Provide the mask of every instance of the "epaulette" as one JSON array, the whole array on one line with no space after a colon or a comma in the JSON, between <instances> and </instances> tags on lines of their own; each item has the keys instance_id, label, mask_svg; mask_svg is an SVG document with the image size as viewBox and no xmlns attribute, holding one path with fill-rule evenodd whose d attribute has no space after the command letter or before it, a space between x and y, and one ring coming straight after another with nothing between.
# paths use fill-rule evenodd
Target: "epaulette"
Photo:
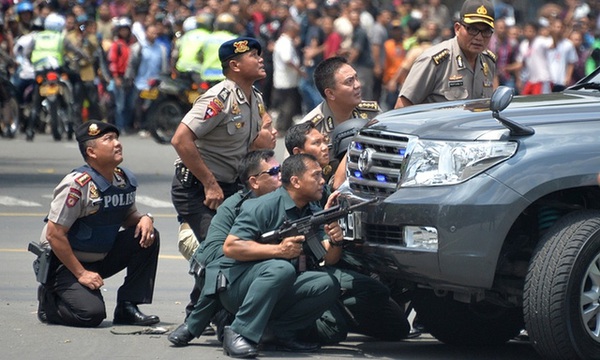
<instances>
[{"instance_id":1,"label":"epaulette","mask_svg":"<svg viewBox=\"0 0 600 360\"><path fill-rule=\"evenodd\" d=\"M496 63L497 57L493 52L488 49L487 48L484 52L483 50L483 54L487 56L495 63Z\"/></svg>"},{"instance_id":2,"label":"epaulette","mask_svg":"<svg viewBox=\"0 0 600 360\"><path fill-rule=\"evenodd\" d=\"M379 105L378 105L377 101L361 101L356 107L356 109L363 111L376 111L376 112L380 111Z\"/></svg>"},{"instance_id":3,"label":"epaulette","mask_svg":"<svg viewBox=\"0 0 600 360\"><path fill-rule=\"evenodd\" d=\"M449 58L450 54L450 53L449 49L444 49L439 52L433 55L432 58L432 59L436 65L438 65Z\"/></svg>"},{"instance_id":4,"label":"epaulette","mask_svg":"<svg viewBox=\"0 0 600 360\"><path fill-rule=\"evenodd\" d=\"M259 89L254 86L252 86L254 92L255 92L261 95L262 96L263 94Z\"/></svg>"},{"instance_id":5,"label":"epaulette","mask_svg":"<svg viewBox=\"0 0 600 360\"><path fill-rule=\"evenodd\" d=\"M74 180L78 185L82 187L92 180L92 178L88 173L84 172Z\"/></svg>"},{"instance_id":6,"label":"epaulette","mask_svg":"<svg viewBox=\"0 0 600 360\"><path fill-rule=\"evenodd\" d=\"M316 125L317 124L324 118L322 114L318 114L313 117L313 118L308 121L310 121L314 124Z\"/></svg>"}]
</instances>

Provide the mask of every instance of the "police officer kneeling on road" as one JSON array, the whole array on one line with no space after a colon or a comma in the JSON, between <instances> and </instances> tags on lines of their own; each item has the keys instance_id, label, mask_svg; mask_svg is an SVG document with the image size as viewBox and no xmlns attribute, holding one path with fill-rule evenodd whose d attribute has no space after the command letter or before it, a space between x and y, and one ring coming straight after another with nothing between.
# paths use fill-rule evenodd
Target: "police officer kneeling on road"
<instances>
[{"instance_id":1,"label":"police officer kneeling on road","mask_svg":"<svg viewBox=\"0 0 600 360\"><path fill-rule=\"evenodd\" d=\"M41 245L51 249L47 279L37 278L42 284L38 290L38 319L43 322L81 327L94 327L99 325L107 315L101 289L105 279L126 268L128 273L117 293L117 304L114 314L113 324L150 325L160 321L156 315L144 315L136 305L152 302L159 250L159 235L153 226L153 217L149 214L141 214L137 211L135 200L137 181L130 171L117 167L123 160L122 146L119 141L119 130L111 124L91 120L78 127L76 135L80 150L87 164L76 169L65 177L55 189L51 206L41 238Z\"/></svg>"}]
</instances>

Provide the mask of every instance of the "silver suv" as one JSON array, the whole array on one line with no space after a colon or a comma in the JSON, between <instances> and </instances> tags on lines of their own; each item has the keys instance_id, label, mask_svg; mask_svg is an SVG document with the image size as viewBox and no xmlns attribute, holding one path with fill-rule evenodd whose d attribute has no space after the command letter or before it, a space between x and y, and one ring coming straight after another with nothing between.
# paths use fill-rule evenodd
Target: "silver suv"
<instances>
[{"instance_id":1,"label":"silver suv","mask_svg":"<svg viewBox=\"0 0 600 360\"><path fill-rule=\"evenodd\" d=\"M355 136L348 150L347 182L343 187L351 200L378 197L380 201L349 217L345 223L349 257L360 269L377 274L397 289L407 289L421 321L431 334L444 343L463 345L481 345L505 343L525 327L536 350L546 358L567 359L600 359L600 75L598 71L561 93L537 96L512 96L512 89L501 87L488 99L419 105L384 113Z\"/></svg>"}]
</instances>

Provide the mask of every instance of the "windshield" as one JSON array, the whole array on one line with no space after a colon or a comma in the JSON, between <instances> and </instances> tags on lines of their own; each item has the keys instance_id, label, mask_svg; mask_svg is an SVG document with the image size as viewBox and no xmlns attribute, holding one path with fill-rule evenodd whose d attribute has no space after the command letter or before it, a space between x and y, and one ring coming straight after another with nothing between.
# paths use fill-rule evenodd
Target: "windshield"
<instances>
[{"instance_id":1,"label":"windshield","mask_svg":"<svg viewBox=\"0 0 600 360\"><path fill-rule=\"evenodd\" d=\"M600 90L600 67L593 72L589 75L580 80L575 84L566 89L568 90L591 90L596 91Z\"/></svg>"}]
</instances>

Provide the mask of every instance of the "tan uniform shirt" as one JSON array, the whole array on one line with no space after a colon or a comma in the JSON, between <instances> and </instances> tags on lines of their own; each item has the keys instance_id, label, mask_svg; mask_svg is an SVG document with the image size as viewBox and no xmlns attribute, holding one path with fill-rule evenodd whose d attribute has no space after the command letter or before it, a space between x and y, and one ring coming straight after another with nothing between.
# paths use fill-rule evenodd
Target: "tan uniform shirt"
<instances>
[{"instance_id":1,"label":"tan uniform shirt","mask_svg":"<svg viewBox=\"0 0 600 360\"><path fill-rule=\"evenodd\" d=\"M94 182L89 180L89 175L79 172L72 172L64 177L54 190L53 194L53 198L48 216L48 220L70 229L77 219L91 215L97 212L103 202L100 192ZM106 254L73 251L80 261L89 262L102 260ZM117 168L114 173L112 184L117 187L121 187L126 185L126 180L121 170ZM46 224L41 233L40 244L47 244L46 234L47 228ZM135 201L129 209L126 217L137 211Z\"/></svg>"},{"instance_id":2,"label":"tan uniform shirt","mask_svg":"<svg viewBox=\"0 0 600 360\"><path fill-rule=\"evenodd\" d=\"M403 96L414 104L429 103L458 100L484 98L490 98L493 92L493 80L496 72L495 55L488 50L478 55L475 68L472 69L460 47L456 37L431 47L422 53L414 63L402 87L399 96Z\"/></svg>"},{"instance_id":3,"label":"tan uniform shirt","mask_svg":"<svg viewBox=\"0 0 600 360\"><path fill-rule=\"evenodd\" d=\"M197 138L196 145L204 162L213 173L217 181L227 183L235 183L238 173L238 165L243 156L248 152L249 145L258 134L261 124L261 118L265 111L265 107L260 92L254 88L251 99L248 99L235 82L227 79L212 87L204 94L196 100L192 108L181 121L193 131Z\"/></svg>"},{"instance_id":4,"label":"tan uniform shirt","mask_svg":"<svg viewBox=\"0 0 600 360\"><path fill-rule=\"evenodd\" d=\"M346 120L355 118L372 119L382 111L376 101L362 101L352 112L350 119L335 119L333 114L329 106L325 100L303 118L301 122L312 121L317 129L325 136L330 152L330 169L322 169L326 178L334 172L337 167L338 163L333 153L333 146L331 136L330 136L335 126Z\"/></svg>"}]
</instances>

